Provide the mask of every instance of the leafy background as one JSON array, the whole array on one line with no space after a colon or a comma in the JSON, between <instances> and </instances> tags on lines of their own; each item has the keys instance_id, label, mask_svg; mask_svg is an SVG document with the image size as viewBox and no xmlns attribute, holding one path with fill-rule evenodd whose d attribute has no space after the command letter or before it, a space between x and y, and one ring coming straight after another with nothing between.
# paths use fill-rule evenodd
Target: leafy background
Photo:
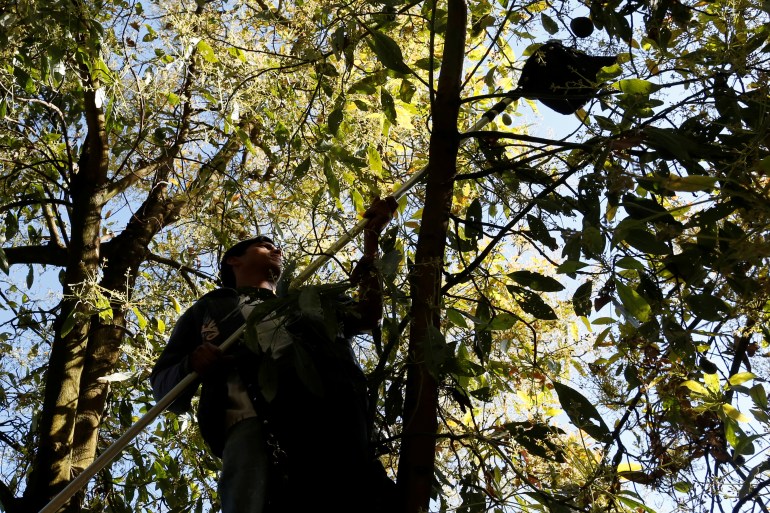
<instances>
[{"instance_id":1,"label":"leafy background","mask_svg":"<svg viewBox=\"0 0 770 513\"><path fill-rule=\"evenodd\" d=\"M270 233L281 241L296 273L355 222L373 196L386 194L429 165L426 179L401 200L399 215L382 242L386 313L381 331L355 343L370 378L384 462L408 499L405 511L579 511L764 510L767 481L768 209L768 5L760 1L426 2L220 2L6 0L0 3L0 212L3 224L0 354L0 503L6 512L35 511L152 405L146 377L180 312L213 284L215 264L227 244L253 233ZM208 456L191 418L166 416L160 419L68 507L71 511L206 511L217 507L216 461ZM600 93L572 116L557 116L533 97L519 99L482 130L460 135L517 85L522 63L549 37L592 54L617 56L617 63L599 71ZM350 244L316 274L313 283L344 281L359 252ZM407 426L416 410L435 424L436 436L415 444ZM426 455L434 471L427 487L419 488L408 472L416 453ZM587 38L576 38L570 21L589 16L596 30ZM436 403L413 405L417 375ZM431 261L440 269L429 287L414 285ZM422 256L430 244L441 249L431 260ZM456 94L441 88L454 79Z\"/></svg>"}]
</instances>

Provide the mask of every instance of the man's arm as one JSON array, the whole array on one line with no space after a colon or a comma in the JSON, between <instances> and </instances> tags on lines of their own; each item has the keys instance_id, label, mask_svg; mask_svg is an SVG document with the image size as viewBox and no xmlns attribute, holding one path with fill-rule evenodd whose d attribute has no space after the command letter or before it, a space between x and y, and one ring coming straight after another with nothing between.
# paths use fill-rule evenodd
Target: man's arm
<instances>
[{"instance_id":1,"label":"man's arm","mask_svg":"<svg viewBox=\"0 0 770 513\"><path fill-rule=\"evenodd\" d=\"M392 218L398 205L394 197L390 196L384 199L376 198L364 214L368 221L363 231L364 235L364 242L363 255L351 274L351 282L358 285L359 295L357 308L359 316L358 331L369 331L377 327L382 317L383 307L380 278L373 264L379 255L379 235Z\"/></svg>"},{"instance_id":2,"label":"man's arm","mask_svg":"<svg viewBox=\"0 0 770 513\"><path fill-rule=\"evenodd\" d=\"M190 364L190 356L201 343L200 332L200 327L196 328L196 317L191 308L185 312L178 320L166 346L154 366L150 376L154 396L156 401L161 399L192 371ZM169 410L175 413L183 413L189 410L191 400L195 393L197 387L192 386L183 393L170 405Z\"/></svg>"}]
</instances>

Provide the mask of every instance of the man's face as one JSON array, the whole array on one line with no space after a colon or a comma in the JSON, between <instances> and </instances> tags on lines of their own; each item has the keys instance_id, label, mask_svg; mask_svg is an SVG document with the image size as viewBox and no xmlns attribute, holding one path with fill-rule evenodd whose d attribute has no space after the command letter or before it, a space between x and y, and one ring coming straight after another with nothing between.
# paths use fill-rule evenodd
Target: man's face
<instances>
[{"instance_id":1,"label":"man's face","mask_svg":"<svg viewBox=\"0 0 770 513\"><path fill-rule=\"evenodd\" d=\"M230 258L237 259L237 263L232 261L231 265L240 265L243 269L260 275L264 273L270 279L277 280L280 275L282 267L282 252L281 248L268 241L262 241L250 245L242 255Z\"/></svg>"}]
</instances>

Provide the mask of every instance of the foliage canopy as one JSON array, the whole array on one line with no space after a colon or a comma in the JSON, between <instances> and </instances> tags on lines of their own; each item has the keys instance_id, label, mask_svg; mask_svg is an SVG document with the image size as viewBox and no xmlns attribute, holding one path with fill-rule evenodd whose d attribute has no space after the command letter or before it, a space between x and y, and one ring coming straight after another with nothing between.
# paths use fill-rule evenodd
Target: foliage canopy
<instances>
[{"instance_id":1,"label":"foliage canopy","mask_svg":"<svg viewBox=\"0 0 770 513\"><path fill-rule=\"evenodd\" d=\"M356 342L377 414L383 460L399 483L405 511L574 511L767 510L768 364L770 176L770 6L757 0L417 1L351 1L0 0L0 268L5 272L0 300L0 508L10 513L36 511L151 405L146 376L181 310L216 283L214 269L224 246L255 233L270 233L284 244L290 277L352 225L373 196L387 194L426 166L425 179L402 199L399 217L383 240L379 267L388 297L382 330ZM190 419L164 415L68 507L69 511L203 511L218 506L215 482L218 462L208 456ZM480 130L473 123L516 88L524 62L549 38L596 56L616 57L596 74L598 92L572 114L557 117L542 105L576 84L534 88ZM344 281L358 253L350 246L314 276L313 283ZM554 77L569 74L570 65L550 67Z\"/></svg>"}]
</instances>

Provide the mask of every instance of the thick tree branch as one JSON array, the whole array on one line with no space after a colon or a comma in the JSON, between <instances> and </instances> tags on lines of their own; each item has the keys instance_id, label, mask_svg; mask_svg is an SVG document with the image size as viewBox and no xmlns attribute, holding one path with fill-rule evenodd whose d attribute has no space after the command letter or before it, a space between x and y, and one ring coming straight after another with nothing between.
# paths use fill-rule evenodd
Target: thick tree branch
<instances>
[{"instance_id":1,"label":"thick tree branch","mask_svg":"<svg viewBox=\"0 0 770 513\"><path fill-rule=\"evenodd\" d=\"M67 264L68 252L66 248L52 244L42 246L24 246L3 248L10 265L27 264L53 265L54 266L63 267Z\"/></svg>"},{"instance_id":2,"label":"thick tree branch","mask_svg":"<svg viewBox=\"0 0 770 513\"><path fill-rule=\"evenodd\" d=\"M0 505L2 505L4 511L11 513L17 513L17 505L19 501L15 496L12 490L4 482L0 481Z\"/></svg>"}]
</instances>

